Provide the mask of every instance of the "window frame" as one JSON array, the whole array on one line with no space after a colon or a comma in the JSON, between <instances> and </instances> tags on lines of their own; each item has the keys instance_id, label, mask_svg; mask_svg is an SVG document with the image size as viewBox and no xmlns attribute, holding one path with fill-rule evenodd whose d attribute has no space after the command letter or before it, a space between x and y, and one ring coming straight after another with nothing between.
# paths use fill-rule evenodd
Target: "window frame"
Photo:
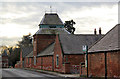
<instances>
[{"instance_id":1,"label":"window frame","mask_svg":"<svg viewBox=\"0 0 120 79\"><path fill-rule=\"evenodd\" d=\"M57 53L56 58L56 65L58 68L59 64L59 55Z\"/></svg>"}]
</instances>

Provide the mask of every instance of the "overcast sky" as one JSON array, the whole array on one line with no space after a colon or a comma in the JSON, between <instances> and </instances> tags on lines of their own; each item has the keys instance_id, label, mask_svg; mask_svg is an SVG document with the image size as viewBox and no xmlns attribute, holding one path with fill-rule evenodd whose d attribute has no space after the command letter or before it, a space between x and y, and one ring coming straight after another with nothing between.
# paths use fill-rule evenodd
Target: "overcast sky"
<instances>
[{"instance_id":1,"label":"overcast sky","mask_svg":"<svg viewBox=\"0 0 120 79\"><path fill-rule=\"evenodd\" d=\"M0 5L0 45L14 45L18 42L17 41L21 40L22 36L27 34L30 33L33 35L39 28L38 26L45 13L45 11L49 12L50 10L50 6L52 6L52 11L57 11L58 14L62 21L65 22L66 20L70 20L72 19L77 23L73 26L76 28L75 34L93 34L94 28L96 28L98 32L99 27L103 28L102 29L102 33L104 34L107 32L118 23L118 3L116 2L1 2Z\"/></svg>"}]
</instances>

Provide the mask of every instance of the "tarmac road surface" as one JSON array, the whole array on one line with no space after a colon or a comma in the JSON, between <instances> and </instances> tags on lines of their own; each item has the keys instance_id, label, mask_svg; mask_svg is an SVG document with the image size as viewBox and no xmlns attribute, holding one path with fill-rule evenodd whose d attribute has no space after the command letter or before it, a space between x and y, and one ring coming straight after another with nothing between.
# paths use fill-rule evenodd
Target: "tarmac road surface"
<instances>
[{"instance_id":1,"label":"tarmac road surface","mask_svg":"<svg viewBox=\"0 0 120 79\"><path fill-rule=\"evenodd\" d=\"M85 78L74 78L72 77L73 78L68 77L70 78L66 77L62 77L48 74L37 72L28 70L20 69L9 68L5 68L3 69L2 70L2 79L87 79Z\"/></svg>"},{"instance_id":2,"label":"tarmac road surface","mask_svg":"<svg viewBox=\"0 0 120 79\"><path fill-rule=\"evenodd\" d=\"M57 76L46 74L33 71L26 70L20 69L16 69L4 68L6 69L2 69L2 79L11 79L9 78L14 79L49 79L50 78L51 79L57 77Z\"/></svg>"}]
</instances>

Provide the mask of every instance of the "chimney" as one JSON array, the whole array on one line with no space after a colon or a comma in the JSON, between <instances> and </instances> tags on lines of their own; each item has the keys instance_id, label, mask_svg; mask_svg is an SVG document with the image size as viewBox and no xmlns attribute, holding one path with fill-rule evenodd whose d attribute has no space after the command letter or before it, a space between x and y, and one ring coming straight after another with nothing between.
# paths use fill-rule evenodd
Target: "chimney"
<instances>
[{"instance_id":1,"label":"chimney","mask_svg":"<svg viewBox=\"0 0 120 79\"><path fill-rule=\"evenodd\" d=\"M99 29L99 35L101 35L101 26Z\"/></svg>"},{"instance_id":2,"label":"chimney","mask_svg":"<svg viewBox=\"0 0 120 79\"><path fill-rule=\"evenodd\" d=\"M96 35L97 34L96 27L94 30L94 34Z\"/></svg>"}]
</instances>

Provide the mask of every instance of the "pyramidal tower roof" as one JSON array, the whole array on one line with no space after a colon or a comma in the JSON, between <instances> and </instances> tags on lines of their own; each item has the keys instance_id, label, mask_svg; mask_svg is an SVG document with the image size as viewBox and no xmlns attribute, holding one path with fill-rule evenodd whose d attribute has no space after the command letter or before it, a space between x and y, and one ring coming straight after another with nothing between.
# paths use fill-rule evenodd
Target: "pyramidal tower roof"
<instances>
[{"instance_id":1,"label":"pyramidal tower roof","mask_svg":"<svg viewBox=\"0 0 120 79\"><path fill-rule=\"evenodd\" d=\"M59 17L57 13L45 13L45 14L41 21L39 25L39 30L34 34L70 34L64 27L64 25L62 21Z\"/></svg>"},{"instance_id":2,"label":"pyramidal tower roof","mask_svg":"<svg viewBox=\"0 0 120 79\"><path fill-rule=\"evenodd\" d=\"M45 13L44 17L43 18L40 23L40 25L63 25L63 23L61 19L59 17L57 13Z\"/></svg>"},{"instance_id":3,"label":"pyramidal tower roof","mask_svg":"<svg viewBox=\"0 0 120 79\"><path fill-rule=\"evenodd\" d=\"M100 52L107 51L120 50L120 24L118 24L114 27L108 32L106 34L103 38L94 44L88 51L89 52Z\"/></svg>"}]
</instances>

